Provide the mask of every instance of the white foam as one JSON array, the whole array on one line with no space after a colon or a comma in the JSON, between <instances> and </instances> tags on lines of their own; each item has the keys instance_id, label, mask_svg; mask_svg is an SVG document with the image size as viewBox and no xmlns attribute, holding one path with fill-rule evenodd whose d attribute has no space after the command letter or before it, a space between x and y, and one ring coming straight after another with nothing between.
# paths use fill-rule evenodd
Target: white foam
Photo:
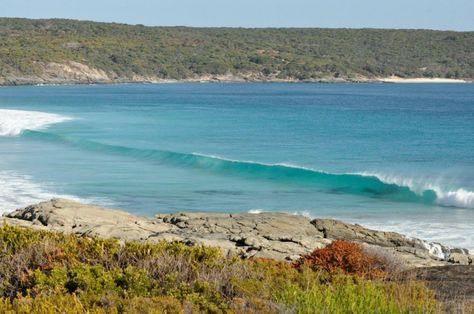
<instances>
[{"instance_id":1,"label":"white foam","mask_svg":"<svg viewBox=\"0 0 474 314\"><path fill-rule=\"evenodd\" d=\"M395 184L399 186L406 187L420 195L427 191L432 191L436 193L436 203L441 206L463 208L474 208L474 192L462 188L454 190L447 190L440 187L440 185L431 183L427 183L422 180L378 173L364 172L359 172L355 173L346 173L349 175L358 175L368 177L376 177L381 181L388 184ZM311 171L317 173L331 174L331 173L316 169L297 165L289 163L265 163L246 160L240 160L225 158L220 156L197 153L192 153L193 155L203 157L236 163L253 164L271 167L283 167ZM333 175L344 175L341 173L333 173Z\"/></svg>"},{"instance_id":2,"label":"white foam","mask_svg":"<svg viewBox=\"0 0 474 314\"><path fill-rule=\"evenodd\" d=\"M312 215L311 215L310 211L304 210L302 211L296 211L292 212L293 215L297 215L307 217L305 218L313 219Z\"/></svg>"},{"instance_id":3,"label":"white foam","mask_svg":"<svg viewBox=\"0 0 474 314\"><path fill-rule=\"evenodd\" d=\"M192 155L200 157L215 159L223 161L235 163L250 164L265 166L270 167L280 167L296 169L309 171L317 173L332 174L322 170L307 167L290 163L281 162L277 163L270 163L260 162L249 160L241 160L226 158L221 156L209 154L205 154L194 152L193 151ZM338 173L333 175L339 175Z\"/></svg>"},{"instance_id":4,"label":"white foam","mask_svg":"<svg viewBox=\"0 0 474 314\"><path fill-rule=\"evenodd\" d=\"M296 211L290 212L284 211L282 212L288 213L292 215L304 216L304 217L312 219L315 218L311 215L310 211L304 210L302 211ZM270 213L275 212L275 211L263 209L251 209L247 211L249 214L253 214ZM278 212L277 210L276 212Z\"/></svg>"},{"instance_id":5,"label":"white foam","mask_svg":"<svg viewBox=\"0 0 474 314\"><path fill-rule=\"evenodd\" d=\"M420 239L431 255L442 259L446 259L446 253L442 251L442 246L446 246L450 248L467 248L470 252L474 252L474 238L471 237L473 224L469 219L466 223L460 223L456 221L449 222L441 221L435 217L424 217L423 219L409 218L390 219L384 218L355 218L345 215L341 216L335 216L329 217L350 223L356 223L373 230L390 231L397 232L404 235L408 238L413 238ZM301 215L311 219L320 218L322 217L313 211L301 210L287 210L283 212L295 215ZM268 212L279 212L269 209L252 209L247 212L253 214L258 214Z\"/></svg>"},{"instance_id":6,"label":"white foam","mask_svg":"<svg viewBox=\"0 0 474 314\"><path fill-rule=\"evenodd\" d=\"M459 189L454 191L443 192L440 190L434 190L437 194L437 203L444 206L464 207L469 208L474 208L474 192L463 189Z\"/></svg>"},{"instance_id":7,"label":"white foam","mask_svg":"<svg viewBox=\"0 0 474 314\"><path fill-rule=\"evenodd\" d=\"M442 206L474 209L474 192L462 188L451 190L444 189L438 184L426 182L422 179L407 178L391 175L376 173L360 172L362 173L357 173L358 175L375 177L385 183L406 187L416 193L421 194L426 191L432 191L436 193L436 203Z\"/></svg>"},{"instance_id":8,"label":"white foam","mask_svg":"<svg viewBox=\"0 0 474 314\"><path fill-rule=\"evenodd\" d=\"M429 254L443 260L447 258L445 251L444 253L442 247L441 243L423 241L423 243L424 247L428 250Z\"/></svg>"},{"instance_id":9,"label":"white foam","mask_svg":"<svg viewBox=\"0 0 474 314\"><path fill-rule=\"evenodd\" d=\"M426 219L413 219L408 220L402 218L394 220L377 221L369 219L345 219L351 222L362 224L365 227L377 230L390 231L396 232L413 237L424 240L427 248L431 254L443 258L443 254L439 243L452 247L458 247L467 249L471 252L474 252L474 239L472 235L473 224L468 222L464 223L435 221L426 216Z\"/></svg>"},{"instance_id":10,"label":"white foam","mask_svg":"<svg viewBox=\"0 0 474 314\"><path fill-rule=\"evenodd\" d=\"M229 162L236 163L253 164L265 166L285 166L282 164L277 164L265 163L248 160L241 160L226 158L221 156L210 154L206 154L195 152L191 154L195 156L201 157L219 160Z\"/></svg>"},{"instance_id":11,"label":"white foam","mask_svg":"<svg viewBox=\"0 0 474 314\"><path fill-rule=\"evenodd\" d=\"M266 210L260 209L251 209L247 212L250 214L260 214L266 212Z\"/></svg>"},{"instance_id":12,"label":"white foam","mask_svg":"<svg viewBox=\"0 0 474 314\"><path fill-rule=\"evenodd\" d=\"M1 109L0 110L0 136L16 136L25 130L42 130L53 124L72 120L72 118L56 114L46 113L42 112Z\"/></svg>"},{"instance_id":13,"label":"white foam","mask_svg":"<svg viewBox=\"0 0 474 314\"><path fill-rule=\"evenodd\" d=\"M36 183L28 176L11 171L0 171L0 214L37 203L55 198L64 198L83 203L97 203L101 205L108 205L112 204L108 200L96 198L92 199L83 199L70 195L58 194L50 191L47 185L40 185Z\"/></svg>"}]
</instances>

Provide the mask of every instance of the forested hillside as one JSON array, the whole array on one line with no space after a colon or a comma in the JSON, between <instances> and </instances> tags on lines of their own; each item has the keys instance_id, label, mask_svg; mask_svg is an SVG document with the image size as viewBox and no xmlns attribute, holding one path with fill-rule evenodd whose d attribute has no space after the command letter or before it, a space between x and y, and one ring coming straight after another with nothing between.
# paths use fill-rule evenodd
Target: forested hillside
<instances>
[{"instance_id":1,"label":"forested hillside","mask_svg":"<svg viewBox=\"0 0 474 314\"><path fill-rule=\"evenodd\" d=\"M225 77L229 80L237 79L258 81L273 80L357 80L391 76L410 77L474 78L474 32L456 32L421 30L336 29L273 29L203 28L169 27L151 27L67 20L35 20L2 18L0 22L0 84L21 84L57 82L94 82L151 81L166 79L185 79L198 80L202 78Z\"/></svg>"}]
</instances>

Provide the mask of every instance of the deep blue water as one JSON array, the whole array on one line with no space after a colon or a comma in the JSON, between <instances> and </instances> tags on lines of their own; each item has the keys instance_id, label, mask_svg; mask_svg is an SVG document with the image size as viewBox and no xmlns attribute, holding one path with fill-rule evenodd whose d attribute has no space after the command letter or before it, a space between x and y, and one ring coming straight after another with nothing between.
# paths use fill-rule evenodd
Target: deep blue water
<instances>
[{"instance_id":1,"label":"deep blue water","mask_svg":"<svg viewBox=\"0 0 474 314\"><path fill-rule=\"evenodd\" d=\"M334 217L378 228L399 231L431 240L474 248L474 84L436 85L412 84L171 84L155 85L0 87L0 154L0 209L4 211L58 195L76 198L150 216L159 212L184 211L223 211L227 212L280 211L300 213L314 217Z\"/></svg>"}]
</instances>

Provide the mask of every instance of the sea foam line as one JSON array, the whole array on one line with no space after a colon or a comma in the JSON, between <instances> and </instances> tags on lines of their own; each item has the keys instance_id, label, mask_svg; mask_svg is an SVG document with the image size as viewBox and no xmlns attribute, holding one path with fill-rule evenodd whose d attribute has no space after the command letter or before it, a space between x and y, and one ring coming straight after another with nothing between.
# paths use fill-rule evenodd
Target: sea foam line
<instances>
[{"instance_id":1,"label":"sea foam line","mask_svg":"<svg viewBox=\"0 0 474 314\"><path fill-rule=\"evenodd\" d=\"M64 122L72 120L72 118L56 114L32 111L28 111L4 109L0 109L0 136L18 136L25 130L42 130L53 124Z\"/></svg>"}]
</instances>

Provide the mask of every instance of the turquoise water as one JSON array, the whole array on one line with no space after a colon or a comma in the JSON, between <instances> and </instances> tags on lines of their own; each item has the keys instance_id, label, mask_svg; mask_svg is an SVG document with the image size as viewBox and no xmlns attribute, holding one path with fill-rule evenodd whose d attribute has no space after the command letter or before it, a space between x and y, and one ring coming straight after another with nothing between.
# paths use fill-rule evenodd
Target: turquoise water
<instances>
[{"instance_id":1,"label":"turquoise water","mask_svg":"<svg viewBox=\"0 0 474 314\"><path fill-rule=\"evenodd\" d=\"M474 84L434 85L414 84L170 84L159 85L69 86L5 87L0 90L0 210L6 211L55 196L62 196L119 208L148 217L160 212L183 211L213 211L238 212L279 211L304 214L313 217L334 217L378 228L403 232L434 241L474 248Z\"/></svg>"}]
</instances>

